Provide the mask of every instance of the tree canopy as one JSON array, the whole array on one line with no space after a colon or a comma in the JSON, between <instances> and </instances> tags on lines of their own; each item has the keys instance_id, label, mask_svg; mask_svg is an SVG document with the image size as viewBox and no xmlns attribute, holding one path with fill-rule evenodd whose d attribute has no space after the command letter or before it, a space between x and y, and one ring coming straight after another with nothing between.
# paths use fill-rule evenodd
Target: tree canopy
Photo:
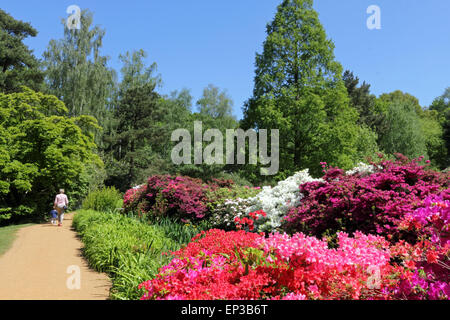
<instances>
[{"instance_id":1,"label":"tree canopy","mask_svg":"<svg viewBox=\"0 0 450 320\"><path fill-rule=\"evenodd\" d=\"M38 31L32 27L29 23L24 22L14 19L11 15L0 9L0 92L5 92L7 93L19 90L20 86L24 85L34 89L39 90L43 81L43 74L39 67L39 62L32 52L22 41L29 37L35 37Z\"/></svg>"},{"instance_id":2,"label":"tree canopy","mask_svg":"<svg viewBox=\"0 0 450 320\"><path fill-rule=\"evenodd\" d=\"M325 31L319 21L317 12L313 9L311 0L284 0L278 7L274 20L267 27L267 37L264 43L262 53L256 55L255 83L252 97L246 102L242 124L245 128L260 128L271 129L276 128L280 130L280 168L288 173L304 168L310 168L315 175L320 172L320 161L347 167L352 165L356 151L356 138L358 130L356 123L358 114L354 108L350 107L346 88L342 79L342 66L334 59L334 43L327 38Z\"/></svg>"},{"instance_id":3,"label":"tree canopy","mask_svg":"<svg viewBox=\"0 0 450 320\"><path fill-rule=\"evenodd\" d=\"M93 137L93 132L99 128L94 117L86 116L67 118L67 111L66 105L54 96L48 95L23 87L21 92L6 94L0 92L0 220L7 220L37 212L46 213L58 189L64 187L75 200L86 194L91 183L95 183L89 175L89 168L99 170L104 165L95 152L96 148Z\"/></svg>"}]
</instances>

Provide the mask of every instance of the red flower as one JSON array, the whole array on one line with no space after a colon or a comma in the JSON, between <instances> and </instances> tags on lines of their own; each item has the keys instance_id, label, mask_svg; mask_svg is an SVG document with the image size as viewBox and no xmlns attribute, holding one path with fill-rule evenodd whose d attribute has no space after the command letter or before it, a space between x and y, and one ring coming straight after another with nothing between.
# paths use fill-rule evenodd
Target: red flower
<instances>
[{"instance_id":1,"label":"red flower","mask_svg":"<svg viewBox=\"0 0 450 320\"><path fill-rule=\"evenodd\" d=\"M438 254L436 252L429 250L431 251L428 251L426 255L427 261L429 263L436 263L438 260Z\"/></svg>"}]
</instances>

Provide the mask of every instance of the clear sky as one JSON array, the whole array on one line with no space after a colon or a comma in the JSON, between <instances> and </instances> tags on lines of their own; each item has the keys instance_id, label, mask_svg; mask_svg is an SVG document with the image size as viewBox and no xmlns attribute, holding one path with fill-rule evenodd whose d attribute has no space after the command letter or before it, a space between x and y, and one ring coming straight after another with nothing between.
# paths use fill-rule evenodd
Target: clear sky
<instances>
[{"instance_id":1,"label":"clear sky","mask_svg":"<svg viewBox=\"0 0 450 320\"><path fill-rule=\"evenodd\" d=\"M122 1L108 0L44 0L40 1L0 0L0 7L17 19L30 22L39 32L37 37L25 41L40 59L50 39L60 39L63 34L62 18L68 17L66 10L69 5L77 5L82 9L89 8L94 14L94 22L106 30L102 54L111 57L110 66L119 71L118 55L142 47L148 54L148 64L156 62L163 81L163 86L158 92L165 94L184 88L190 89L195 101L199 98L204 87L211 83L228 92L234 102L234 115L241 119L243 102L251 96L253 87L255 52L261 52L267 23L271 21L281 0L134 0ZM422 106L427 106L450 85L450 0L316 0L314 5L328 36L335 44L336 59L347 69L371 85L372 93L377 94L399 90L415 95ZM369 5L378 5L381 10L381 30L369 30L365 24L369 15L365 12Z\"/></svg>"}]
</instances>

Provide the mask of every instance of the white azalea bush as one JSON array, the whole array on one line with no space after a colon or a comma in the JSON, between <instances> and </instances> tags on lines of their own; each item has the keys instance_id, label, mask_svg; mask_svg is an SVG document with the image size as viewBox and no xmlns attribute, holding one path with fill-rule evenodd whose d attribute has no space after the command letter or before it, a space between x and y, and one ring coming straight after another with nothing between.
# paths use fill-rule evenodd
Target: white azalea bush
<instances>
[{"instance_id":1,"label":"white azalea bush","mask_svg":"<svg viewBox=\"0 0 450 320\"><path fill-rule=\"evenodd\" d=\"M241 218L246 216L251 212L262 210L266 213L266 217L260 217L256 222L256 227L255 231L271 232L280 227L283 218L291 207L298 205L303 196L299 191L299 186L304 183L323 180L319 179L315 179L310 176L308 168L295 174L285 180L279 182L275 187L263 186L262 191L252 198L244 199L229 199L216 207L212 216L211 222L214 227L220 227L226 230L234 229L236 217Z\"/></svg>"},{"instance_id":2,"label":"white azalea bush","mask_svg":"<svg viewBox=\"0 0 450 320\"><path fill-rule=\"evenodd\" d=\"M214 228L218 228L229 231L235 229L235 221L236 217L240 218L246 215L250 212L249 209L253 204L252 198L248 199L236 198L238 199L229 199L225 200L222 204L217 205L213 212L212 216L209 221Z\"/></svg>"},{"instance_id":3,"label":"white azalea bush","mask_svg":"<svg viewBox=\"0 0 450 320\"><path fill-rule=\"evenodd\" d=\"M307 169L295 174L285 180L279 182L275 187L265 186L259 194L252 199L253 205L249 208L249 212L253 212L258 210L262 210L266 213L266 217L262 217L256 221L256 226L258 231L270 232L280 227L283 219L289 209L299 204L304 195L299 192L299 186L304 183L316 181L324 181L321 179L314 179L309 174L309 170Z\"/></svg>"},{"instance_id":4,"label":"white azalea bush","mask_svg":"<svg viewBox=\"0 0 450 320\"><path fill-rule=\"evenodd\" d=\"M368 164L361 162L357 164L357 166L350 170L346 171L346 175L350 175L359 174L364 176L372 174L376 171L376 167Z\"/></svg>"}]
</instances>

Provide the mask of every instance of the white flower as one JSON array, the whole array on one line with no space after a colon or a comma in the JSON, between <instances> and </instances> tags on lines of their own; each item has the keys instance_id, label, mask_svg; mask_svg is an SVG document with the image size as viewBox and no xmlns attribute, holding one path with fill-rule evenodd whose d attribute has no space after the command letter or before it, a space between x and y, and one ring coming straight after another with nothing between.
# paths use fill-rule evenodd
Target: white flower
<instances>
[{"instance_id":1,"label":"white flower","mask_svg":"<svg viewBox=\"0 0 450 320\"><path fill-rule=\"evenodd\" d=\"M309 174L309 170L304 170L297 173L283 181L281 181L274 187L266 186L262 188L262 191L253 198L249 199L255 204L249 208L248 212L262 210L268 215L264 218L260 218L257 222L259 231L270 231L281 226L282 218L286 215L290 208L297 206L300 202L304 195L299 192L299 186L304 183L316 181L324 181L320 179L313 179Z\"/></svg>"},{"instance_id":2,"label":"white flower","mask_svg":"<svg viewBox=\"0 0 450 320\"><path fill-rule=\"evenodd\" d=\"M362 162L359 162L357 166L352 169L353 170L346 171L346 175L351 175L355 174L368 175L374 173L376 169L373 165L369 165ZM379 169L381 168L380 166Z\"/></svg>"}]
</instances>

